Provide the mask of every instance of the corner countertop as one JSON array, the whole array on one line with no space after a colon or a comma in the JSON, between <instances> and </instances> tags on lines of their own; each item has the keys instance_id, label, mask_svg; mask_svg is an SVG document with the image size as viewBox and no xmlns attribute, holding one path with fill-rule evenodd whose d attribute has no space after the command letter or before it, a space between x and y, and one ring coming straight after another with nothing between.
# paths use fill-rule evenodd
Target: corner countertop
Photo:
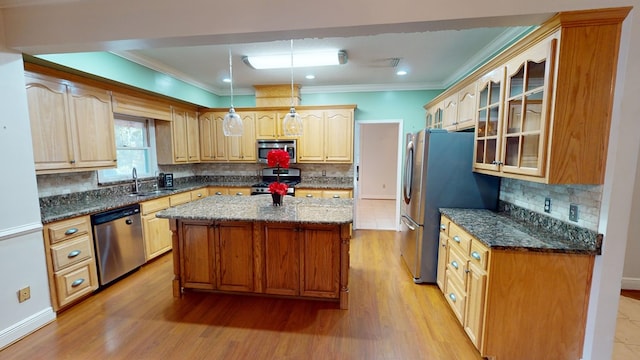
<instances>
[{"instance_id":1,"label":"corner countertop","mask_svg":"<svg viewBox=\"0 0 640 360\"><path fill-rule=\"evenodd\" d=\"M159 218L187 220L249 221L326 224L346 224L353 222L353 199L311 199L286 196L283 200L283 206L273 206L271 196L253 196L243 197L223 195L221 196L212 196L160 211L155 215Z\"/></svg>"},{"instance_id":2,"label":"corner countertop","mask_svg":"<svg viewBox=\"0 0 640 360\"><path fill-rule=\"evenodd\" d=\"M465 209L441 208L440 212L471 235L492 249L520 251L554 252L565 253L595 255L599 254L602 239L601 235L595 234L593 239L574 239L570 231L566 233L549 231L539 226L524 223L499 212L481 209Z\"/></svg>"}]
</instances>

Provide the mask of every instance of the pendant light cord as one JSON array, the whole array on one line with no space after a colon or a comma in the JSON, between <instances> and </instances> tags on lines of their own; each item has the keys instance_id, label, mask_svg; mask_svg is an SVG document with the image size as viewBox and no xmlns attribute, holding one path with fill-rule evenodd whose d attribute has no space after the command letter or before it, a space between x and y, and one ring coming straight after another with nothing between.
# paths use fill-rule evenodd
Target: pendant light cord
<instances>
[{"instance_id":1,"label":"pendant light cord","mask_svg":"<svg viewBox=\"0 0 640 360\"><path fill-rule=\"evenodd\" d=\"M229 48L229 61L230 81L230 96L231 108L235 107L233 105L234 100L233 95L233 79L232 62L232 58L231 51Z\"/></svg>"},{"instance_id":2,"label":"pendant light cord","mask_svg":"<svg viewBox=\"0 0 640 360\"><path fill-rule=\"evenodd\" d=\"M290 46L291 52L290 56L291 54L291 106L293 109L294 105L294 91L293 86L294 88L293 81L293 39L291 39Z\"/></svg>"}]
</instances>

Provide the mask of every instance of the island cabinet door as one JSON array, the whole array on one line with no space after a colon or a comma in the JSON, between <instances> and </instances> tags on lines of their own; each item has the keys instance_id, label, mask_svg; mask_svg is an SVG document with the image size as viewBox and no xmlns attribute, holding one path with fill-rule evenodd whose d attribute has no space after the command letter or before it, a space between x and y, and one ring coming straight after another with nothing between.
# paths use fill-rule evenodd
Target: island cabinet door
<instances>
[{"instance_id":1,"label":"island cabinet door","mask_svg":"<svg viewBox=\"0 0 640 360\"><path fill-rule=\"evenodd\" d=\"M253 254L254 256L253 233L253 224L250 222L225 222L215 226L216 254L216 265L217 289L227 291L252 292L254 289Z\"/></svg>"},{"instance_id":2,"label":"island cabinet door","mask_svg":"<svg viewBox=\"0 0 640 360\"><path fill-rule=\"evenodd\" d=\"M304 296L326 298L339 298L340 268L340 227L329 225L305 225L302 232L301 251L301 295Z\"/></svg>"},{"instance_id":3,"label":"island cabinet door","mask_svg":"<svg viewBox=\"0 0 640 360\"><path fill-rule=\"evenodd\" d=\"M181 226L180 250L181 262L180 260L181 286L185 288L204 289L215 290L216 283L214 275L215 256L213 236L213 227L208 223L185 223L183 222Z\"/></svg>"},{"instance_id":4,"label":"island cabinet door","mask_svg":"<svg viewBox=\"0 0 640 360\"><path fill-rule=\"evenodd\" d=\"M300 231L294 225L288 224L283 224L269 223L264 226L264 292L270 294L285 295L296 296L300 294L300 263L299 259L300 249Z\"/></svg>"}]
</instances>

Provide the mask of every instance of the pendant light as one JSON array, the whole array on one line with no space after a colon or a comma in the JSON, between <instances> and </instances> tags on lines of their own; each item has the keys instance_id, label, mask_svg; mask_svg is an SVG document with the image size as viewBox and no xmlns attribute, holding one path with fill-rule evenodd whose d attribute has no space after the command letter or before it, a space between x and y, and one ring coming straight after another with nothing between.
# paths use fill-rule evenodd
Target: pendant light
<instances>
[{"instance_id":1,"label":"pendant light","mask_svg":"<svg viewBox=\"0 0 640 360\"><path fill-rule=\"evenodd\" d=\"M294 105L294 94L293 71L293 38L291 41L291 105L290 112L284 117L283 121L283 125L284 135L292 137L301 136L303 132L303 126L302 121L299 115L296 111Z\"/></svg>"},{"instance_id":2,"label":"pendant light","mask_svg":"<svg viewBox=\"0 0 640 360\"><path fill-rule=\"evenodd\" d=\"M225 136L242 136L243 130L243 125L241 117L236 113L233 104L233 83L232 62L232 58L231 51L229 48L229 62L230 84L230 98L231 106L228 113L225 116L223 120L223 132Z\"/></svg>"}]
</instances>

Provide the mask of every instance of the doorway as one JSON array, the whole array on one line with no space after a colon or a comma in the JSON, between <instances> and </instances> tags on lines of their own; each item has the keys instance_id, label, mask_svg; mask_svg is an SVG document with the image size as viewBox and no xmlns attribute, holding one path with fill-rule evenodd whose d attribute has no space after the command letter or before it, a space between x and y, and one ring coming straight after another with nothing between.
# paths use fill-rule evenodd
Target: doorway
<instances>
[{"instance_id":1,"label":"doorway","mask_svg":"<svg viewBox=\"0 0 640 360\"><path fill-rule=\"evenodd\" d=\"M361 120L356 121L354 141L354 229L399 230L401 177L402 137L402 120L380 120L370 121Z\"/></svg>"}]
</instances>

